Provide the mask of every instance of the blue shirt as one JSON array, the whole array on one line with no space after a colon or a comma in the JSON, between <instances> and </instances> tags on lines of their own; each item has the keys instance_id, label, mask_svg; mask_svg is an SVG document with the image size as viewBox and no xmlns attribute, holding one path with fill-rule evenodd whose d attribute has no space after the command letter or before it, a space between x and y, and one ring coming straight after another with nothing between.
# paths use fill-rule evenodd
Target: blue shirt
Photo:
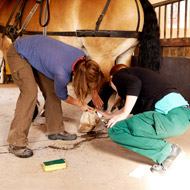
<instances>
[{"instance_id":1,"label":"blue shirt","mask_svg":"<svg viewBox=\"0 0 190 190\"><path fill-rule=\"evenodd\" d=\"M70 81L71 75L71 69L76 60L86 54L81 50L57 40L46 36L40 35L35 35L28 37L21 37L14 43L16 51L21 55L21 57L26 59L34 68L42 73L46 76L54 81L54 85L56 94L60 99L65 100L68 98L67 86Z\"/></svg>"}]
</instances>

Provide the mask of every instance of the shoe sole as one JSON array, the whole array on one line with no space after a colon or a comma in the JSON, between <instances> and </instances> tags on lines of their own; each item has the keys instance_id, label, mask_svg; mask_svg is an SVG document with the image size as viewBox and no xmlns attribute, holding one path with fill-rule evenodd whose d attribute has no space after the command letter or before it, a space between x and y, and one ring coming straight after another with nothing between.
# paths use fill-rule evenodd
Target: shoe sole
<instances>
[{"instance_id":1,"label":"shoe sole","mask_svg":"<svg viewBox=\"0 0 190 190\"><path fill-rule=\"evenodd\" d=\"M156 165L156 164L151 167L151 169L152 173L162 175L164 175L170 171L176 164L185 154L185 153L179 146L180 150L178 150L179 152L177 155L177 156L173 161L169 168L168 169L164 169L163 166L159 165Z\"/></svg>"},{"instance_id":2,"label":"shoe sole","mask_svg":"<svg viewBox=\"0 0 190 190\"><path fill-rule=\"evenodd\" d=\"M69 139L66 138L53 136L54 137L50 136L50 138L48 135L48 139L51 140L63 140L67 141L76 140L77 138L77 136Z\"/></svg>"}]
</instances>

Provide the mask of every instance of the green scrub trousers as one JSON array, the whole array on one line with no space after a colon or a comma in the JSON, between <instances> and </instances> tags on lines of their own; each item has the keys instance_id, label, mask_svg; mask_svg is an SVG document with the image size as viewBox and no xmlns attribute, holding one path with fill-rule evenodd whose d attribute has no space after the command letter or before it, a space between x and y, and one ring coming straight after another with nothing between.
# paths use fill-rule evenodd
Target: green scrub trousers
<instances>
[{"instance_id":1,"label":"green scrub trousers","mask_svg":"<svg viewBox=\"0 0 190 190\"><path fill-rule=\"evenodd\" d=\"M171 148L171 144L167 141L164 141L163 139L171 137L177 136L184 133L188 128L190 124L190 109L183 107L179 107L171 110L165 115L154 111L150 111L135 115L119 122L114 125L113 127L108 129L108 134L111 139L116 143L135 152L145 156L151 159L156 163L161 164L166 158L170 152Z\"/></svg>"}]
</instances>

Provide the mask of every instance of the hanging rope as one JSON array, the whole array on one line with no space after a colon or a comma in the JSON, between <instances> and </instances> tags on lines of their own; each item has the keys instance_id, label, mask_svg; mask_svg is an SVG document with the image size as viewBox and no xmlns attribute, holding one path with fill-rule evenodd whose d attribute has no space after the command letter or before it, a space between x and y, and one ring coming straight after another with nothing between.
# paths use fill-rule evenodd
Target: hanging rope
<instances>
[{"instance_id":1,"label":"hanging rope","mask_svg":"<svg viewBox=\"0 0 190 190\"><path fill-rule=\"evenodd\" d=\"M40 26L43 27L47 26L49 22L50 18L50 13L49 4L49 0L46 0L46 4L45 11L47 10L47 14L46 18L48 19L46 21L43 25L42 22L42 16L43 8L44 0L39 1L35 0L35 2L40 4L40 8L39 21ZM44 14L46 14L45 12Z\"/></svg>"},{"instance_id":2,"label":"hanging rope","mask_svg":"<svg viewBox=\"0 0 190 190\"><path fill-rule=\"evenodd\" d=\"M47 22L48 16L48 14L47 14L49 10L48 9L50 2L50 0L49 0L49 4L47 6L47 2L46 4L44 12L44 23ZM47 24L44 28L43 26L43 35L47 36Z\"/></svg>"}]
</instances>

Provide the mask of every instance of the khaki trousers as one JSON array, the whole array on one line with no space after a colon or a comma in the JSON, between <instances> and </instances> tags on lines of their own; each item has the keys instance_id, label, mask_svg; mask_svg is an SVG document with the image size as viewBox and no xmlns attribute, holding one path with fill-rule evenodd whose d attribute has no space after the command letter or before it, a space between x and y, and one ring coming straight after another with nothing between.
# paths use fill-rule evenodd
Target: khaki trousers
<instances>
[{"instance_id":1,"label":"khaki trousers","mask_svg":"<svg viewBox=\"0 0 190 190\"><path fill-rule=\"evenodd\" d=\"M16 106L14 117L11 123L11 125L7 140L9 144L17 146L28 146L28 140L27 138L32 120L33 115L34 111L37 101L37 82L45 100L46 118L47 134L54 134L65 131L64 130L63 118L61 104L61 100L56 96L54 88L54 81L48 78L44 75L36 70L33 71L31 66L26 59L21 58L19 54L16 51L13 44L12 44L9 49L7 53L7 57L8 63L14 82L18 87L20 91L20 94L17 101Z\"/></svg>"}]
</instances>

